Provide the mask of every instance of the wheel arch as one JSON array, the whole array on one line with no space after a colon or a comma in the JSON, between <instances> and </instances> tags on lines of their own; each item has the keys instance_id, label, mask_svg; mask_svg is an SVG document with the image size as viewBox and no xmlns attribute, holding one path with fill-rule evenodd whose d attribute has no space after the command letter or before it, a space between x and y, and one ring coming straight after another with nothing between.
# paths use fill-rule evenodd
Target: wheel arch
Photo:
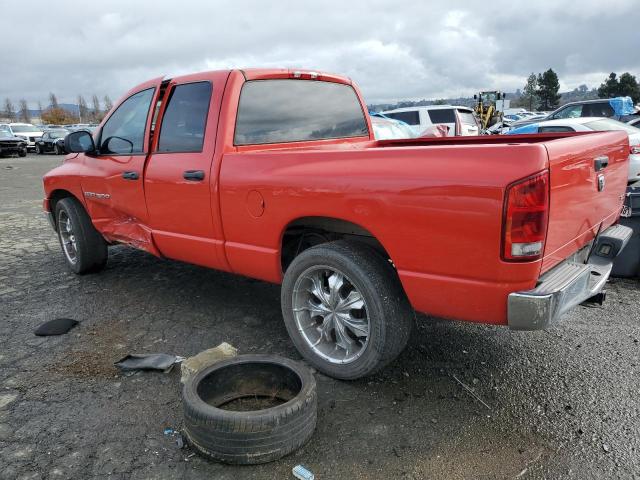
<instances>
[{"instance_id":1,"label":"wheel arch","mask_svg":"<svg viewBox=\"0 0 640 480\"><path fill-rule=\"evenodd\" d=\"M49 212L53 215L54 223L56 222L55 215L55 210L57 203L61 200L65 198L72 198L76 200L85 208L84 204L75 194L68 190L64 189L55 189L49 194L47 199Z\"/></svg>"},{"instance_id":2,"label":"wheel arch","mask_svg":"<svg viewBox=\"0 0 640 480\"><path fill-rule=\"evenodd\" d=\"M390 254L381 241L368 229L354 222L336 217L322 216L305 216L291 220L281 232L280 241L280 263L284 272L293 259L303 251L312 246L341 239L365 243L372 247L393 264Z\"/></svg>"}]
</instances>

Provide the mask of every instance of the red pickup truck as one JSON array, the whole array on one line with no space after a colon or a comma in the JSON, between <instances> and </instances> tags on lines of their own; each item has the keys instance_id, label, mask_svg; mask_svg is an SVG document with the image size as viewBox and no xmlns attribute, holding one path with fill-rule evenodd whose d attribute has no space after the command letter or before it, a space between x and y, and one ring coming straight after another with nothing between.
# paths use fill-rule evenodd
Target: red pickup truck
<instances>
[{"instance_id":1,"label":"red pickup truck","mask_svg":"<svg viewBox=\"0 0 640 480\"><path fill-rule=\"evenodd\" d=\"M436 316L528 330L545 328L570 308L589 299L601 300L613 260L629 239L631 230L617 224L626 186L629 147L626 133L549 134L375 141L364 100L349 78L318 72L258 69L207 72L169 79L157 78L133 88L114 107L93 135L75 131L65 139L65 162L44 176L44 208L58 234L67 265L78 274L101 270L106 264L109 244L124 243L156 255L282 284L281 308L288 332L300 353L320 371L338 378L353 379L372 373L399 355L411 334L415 310Z\"/></svg>"}]
</instances>

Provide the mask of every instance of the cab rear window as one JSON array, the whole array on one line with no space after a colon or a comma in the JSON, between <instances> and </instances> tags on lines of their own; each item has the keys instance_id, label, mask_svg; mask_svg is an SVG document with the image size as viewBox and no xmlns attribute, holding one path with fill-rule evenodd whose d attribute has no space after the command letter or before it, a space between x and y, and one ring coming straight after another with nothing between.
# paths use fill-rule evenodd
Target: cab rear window
<instances>
[{"instance_id":1,"label":"cab rear window","mask_svg":"<svg viewBox=\"0 0 640 480\"><path fill-rule=\"evenodd\" d=\"M243 86L239 103L234 143L238 145L251 145L368 136L367 123L361 105L355 92L351 86L337 83L308 80L297 80L280 79L249 81Z\"/></svg>"}]
</instances>

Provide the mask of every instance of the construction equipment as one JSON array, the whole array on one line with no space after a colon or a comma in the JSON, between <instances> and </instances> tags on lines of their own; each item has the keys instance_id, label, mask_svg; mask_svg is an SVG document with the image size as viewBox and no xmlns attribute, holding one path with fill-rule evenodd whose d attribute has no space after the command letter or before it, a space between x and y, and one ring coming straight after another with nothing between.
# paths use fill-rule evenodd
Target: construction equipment
<instances>
[{"instance_id":1,"label":"construction equipment","mask_svg":"<svg viewBox=\"0 0 640 480\"><path fill-rule=\"evenodd\" d=\"M497 103L500 99L504 101L506 94L498 91L482 91L478 94L474 95L474 100L476 100L476 104L474 110L480 121L482 129L484 130L501 120L502 112L498 110Z\"/></svg>"}]
</instances>

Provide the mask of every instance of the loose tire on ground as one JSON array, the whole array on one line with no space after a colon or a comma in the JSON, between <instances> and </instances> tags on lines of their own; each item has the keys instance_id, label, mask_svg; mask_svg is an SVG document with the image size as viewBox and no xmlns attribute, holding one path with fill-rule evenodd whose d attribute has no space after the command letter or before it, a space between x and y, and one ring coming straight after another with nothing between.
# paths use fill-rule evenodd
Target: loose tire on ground
<instances>
[{"instance_id":1,"label":"loose tire on ground","mask_svg":"<svg viewBox=\"0 0 640 480\"><path fill-rule=\"evenodd\" d=\"M317 417L317 401L316 382L309 369L291 360L269 355L243 355L216 363L193 376L185 384L183 390L184 432L187 441L194 450L205 457L217 461L234 464L258 464L276 460L303 446L311 437L315 429ZM237 411L217 408L237 399L256 398L265 396L282 397L286 402L270 408L248 411Z\"/></svg>"},{"instance_id":2,"label":"loose tire on ground","mask_svg":"<svg viewBox=\"0 0 640 480\"><path fill-rule=\"evenodd\" d=\"M95 228L84 208L75 198L63 198L55 204L55 217L58 236L65 260L68 266L74 273L81 274L100 271L105 267L108 256L108 250L107 243L102 236Z\"/></svg>"},{"instance_id":3,"label":"loose tire on ground","mask_svg":"<svg viewBox=\"0 0 640 480\"><path fill-rule=\"evenodd\" d=\"M406 346L415 322L415 314L405 294L395 270L383 255L367 245L342 240L323 244L305 250L292 261L285 274L281 294L281 306L286 327L293 342L302 356L318 370L332 377L345 380L356 379L374 373L394 360ZM334 305L323 306L312 293L307 303L299 300L302 282L309 274L326 268L329 272L339 272L347 281L346 289ZM340 332L336 330L319 340L318 332L322 332L328 318L322 312L346 319ZM347 348L342 358L337 340L335 353L331 351L330 340L341 338L344 345L344 334L346 330L352 344L361 349L349 357ZM353 312L353 319L348 312L340 311L340 305L348 305L359 298L364 306L363 310ZM368 322L368 336L357 337L358 326ZM332 297L329 284L327 290L318 296ZM318 289L316 284L310 280L308 290ZM308 320L300 312L309 309ZM325 340L327 345L323 352L320 347ZM320 314L314 318L311 312ZM337 322L335 318L329 321Z\"/></svg>"}]
</instances>

